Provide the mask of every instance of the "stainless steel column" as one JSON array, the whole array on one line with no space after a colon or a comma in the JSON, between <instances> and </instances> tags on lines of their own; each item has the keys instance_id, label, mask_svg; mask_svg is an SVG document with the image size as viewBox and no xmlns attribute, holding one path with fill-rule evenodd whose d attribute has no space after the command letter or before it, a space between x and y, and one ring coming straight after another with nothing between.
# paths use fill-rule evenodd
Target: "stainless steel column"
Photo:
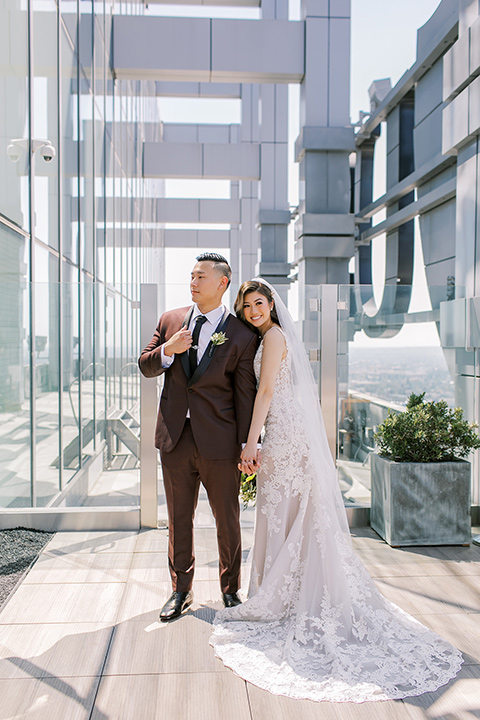
<instances>
[{"instance_id":1,"label":"stainless steel column","mask_svg":"<svg viewBox=\"0 0 480 720\"><path fill-rule=\"evenodd\" d=\"M157 380L146 378L141 374L140 385L140 521L142 527L157 528L158 497L157 458L158 452L154 445L154 439L157 410ZM140 291L140 323L141 344L142 350L150 341L158 321L157 284L142 284Z\"/></svg>"},{"instance_id":2,"label":"stainless steel column","mask_svg":"<svg viewBox=\"0 0 480 720\"><path fill-rule=\"evenodd\" d=\"M337 366L337 307L338 285L321 285L321 330L320 339L321 355L320 378L320 398L329 446L334 460L336 461L337 427L337 401L338 389Z\"/></svg>"}]
</instances>

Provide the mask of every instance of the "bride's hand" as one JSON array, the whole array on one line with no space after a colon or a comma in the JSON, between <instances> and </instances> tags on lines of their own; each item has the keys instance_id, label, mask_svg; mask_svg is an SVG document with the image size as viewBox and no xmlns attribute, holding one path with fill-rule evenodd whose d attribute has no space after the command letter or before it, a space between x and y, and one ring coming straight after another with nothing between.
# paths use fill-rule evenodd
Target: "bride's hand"
<instances>
[{"instance_id":1,"label":"bride's hand","mask_svg":"<svg viewBox=\"0 0 480 720\"><path fill-rule=\"evenodd\" d=\"M252 474L256 473L259 467L257 463L257 458L258 452L256 446L251 446L247 443L243 449L241 453L241 461L238 466L240 470L244 473L248 474Z\"/></svg>"}]
</instances>

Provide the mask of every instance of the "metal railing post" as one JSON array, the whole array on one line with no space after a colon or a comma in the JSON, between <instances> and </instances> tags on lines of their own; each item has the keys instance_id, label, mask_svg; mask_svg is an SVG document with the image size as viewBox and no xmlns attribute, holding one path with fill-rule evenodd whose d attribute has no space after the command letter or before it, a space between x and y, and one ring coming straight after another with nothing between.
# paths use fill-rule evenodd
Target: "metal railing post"
<instances>
[{"instance_id":1,"label":"metal railing post","mask_svg":"<svg viewBox=\"0 0 480 720\"><path fill-rule=\"evenodd\" d=\"M337 404L338 388L337 365L337 307L338 285L322 285L321 290L321 331L320 344L321 348L320 397L323 416L329 445L334 461L336 461L337 429Z\"/></svg>"},{"instance_id":2,"label":"metal railing post","mask_svg":"<svg viewBox=\"0 0 480 720\"><path fill-rule=\"evenodd\" d=\"M157 451L154 445L155 428L157 412L157 381L140 375L140 521L141 527L157 528L158 501ZM141 348L143 349L150 341L158 321L157 312L157 286L153 284L142 284L140 288L140 324Z\"/></svg>"}]
</instances>

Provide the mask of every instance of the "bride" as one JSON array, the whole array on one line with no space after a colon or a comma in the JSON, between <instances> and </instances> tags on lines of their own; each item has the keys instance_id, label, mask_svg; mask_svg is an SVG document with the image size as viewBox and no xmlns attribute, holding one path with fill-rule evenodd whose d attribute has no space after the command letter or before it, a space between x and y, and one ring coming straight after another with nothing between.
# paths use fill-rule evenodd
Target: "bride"
<instances>
[{"instance_id":1,"label":"bride","mask_svg":"<svg viewBox=\"0 0 480 720\"><path fill-rule=\"evenodd\" d=\"M245 680L272 693L317 701L358 702L404 698L436 690L457 674L463 660L459 651L382 596L352 548L348 524L332 458L329 450L313 376L302 344L296 336L293 320L273 287L260 278L242 284L235 303L236 316L258 331L261 338L254 365L258 388L248 439L241 457L244 472L258 467L257 501L251 577L246 603L217 612L210 642L219 658ZM264 425L265 429L261 458L257 450L257 440Z\"/></svg>"}]
</instances>

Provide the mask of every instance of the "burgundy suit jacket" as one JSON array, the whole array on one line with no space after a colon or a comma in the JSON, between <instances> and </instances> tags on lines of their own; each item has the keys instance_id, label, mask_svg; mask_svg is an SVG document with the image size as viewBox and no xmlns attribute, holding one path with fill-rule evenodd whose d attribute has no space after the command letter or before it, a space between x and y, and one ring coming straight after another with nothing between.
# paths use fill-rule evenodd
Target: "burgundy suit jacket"
<instances>
[{"instance_id":1,"label":"burgundy suit jacket","mask_svg":"<svg viewBox=\"0 0 480 720\"><path fill-rule=\"evenodd\" d=\"M158 414L155 437L155 446L162 452L170 452L175 448L184 427L187 410L190 410L190 422L196 445L202 457L209 459L229 459L239 457L242 442L246 442L256 393L256 383L253 367L253 361L258 343L257 335L232 314L224 315L222 327L228 340L223 344L215 346L209 344L193 376L189 378L188 353L176 354L172 365L165 370L161 363L161 346L189 320L193 308L186 307L166 312L161 316L157 328L151 341L142 352L138 361L141 372L147 377L155 377L164 374L165 378Z\"/></svg>"}]
</instances>

